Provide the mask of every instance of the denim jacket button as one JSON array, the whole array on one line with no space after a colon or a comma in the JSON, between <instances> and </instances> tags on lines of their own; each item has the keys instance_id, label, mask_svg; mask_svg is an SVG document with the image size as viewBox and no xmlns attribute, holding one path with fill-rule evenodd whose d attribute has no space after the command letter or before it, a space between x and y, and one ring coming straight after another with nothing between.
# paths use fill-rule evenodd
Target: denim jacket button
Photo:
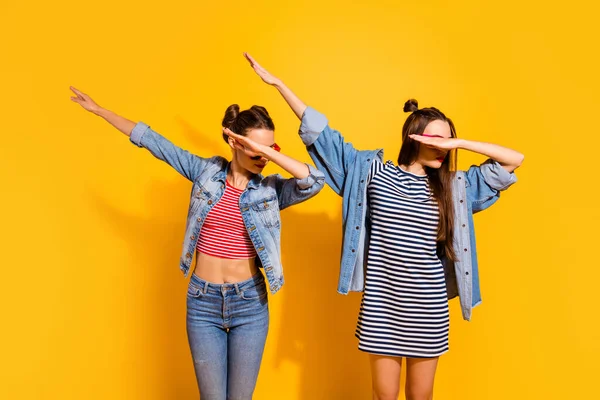
<instances>
[{"instance_id":1,"label":"denim jacket button","mask_svg":"<svg viewBox=\"0 0 600 400\"><path fill-rule=\"evenodd\" d=\"M197 222L201 222L202 220L201 216L200 218L199 216L197 219Z\"/></svg>"},{"instance_id":2,"label":"denim jacket button","mask_svg":"<svg viewBox=\"0 0 600 400\"><path fill-rule=\"evenodd\" d=\"M186 255L187 258L191 258L191 253L188 252Z\"/></svg>"},{"instance_id":3,"label":"denim jacket button","mask_svg":"<svg viewBox=\"0 0 600 400\"><path fill-rule=\"evenodd\" d=\"M469 250L466 248L463 250L466 252Z\"/></svg>"},{"instance_id":4,"label":"denim jacket button","mask_svg":"<svg viewBox=\"0 0 600 400\"><path fill-rule=\"evenodd\" d=\"M463 203L463 200L460 200L460 203Z\"/></svg>"},{"instance_id":5,"label":"denim jacket button","mask_svg":"<svg viewBox=\"0 0 600 400\"><path fill-rule=\"evenodd\" d=\"M196 240L196 238L193 234L190 238L191 241L192 239L192 241Z\"/></svg>"},{"instance_id":6,"label":"denim jacket button","mask_svg":"<svg viewBox=\"0 0 600 400\"><path fill-rule=\"evenodd\" d=\"M212 205L213 201L211 200L210 199L207 203L209 204L207 205Z\"/></svg>"}]
</instances>

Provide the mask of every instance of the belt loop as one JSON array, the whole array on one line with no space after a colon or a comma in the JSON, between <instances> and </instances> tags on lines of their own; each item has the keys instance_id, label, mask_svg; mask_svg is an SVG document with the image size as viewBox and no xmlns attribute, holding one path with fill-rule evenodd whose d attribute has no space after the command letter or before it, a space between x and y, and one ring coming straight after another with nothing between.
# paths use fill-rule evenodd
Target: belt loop
<instances>
[{"instance_id":1,"label":"belt loop","mask_svg":"<svg viewBox=\"0 0 600 400\"><path fill-rule=\"evenodd\" d=\"M203 294L206 294L208 290L209 283L210 282L206 281L205 282L203 290Z\"/></svg>"},{"instance_id":2,"label":"belt loop","mask_svg":"<svg viewBox=\"0 0 600 400\"><path fill-rule=\"evenodd\" d=\"M238 284L239 283L234 283L235 291L236 289L236 294L238 295L240 294L240 290Z\"/></svg>"}]
</instances>

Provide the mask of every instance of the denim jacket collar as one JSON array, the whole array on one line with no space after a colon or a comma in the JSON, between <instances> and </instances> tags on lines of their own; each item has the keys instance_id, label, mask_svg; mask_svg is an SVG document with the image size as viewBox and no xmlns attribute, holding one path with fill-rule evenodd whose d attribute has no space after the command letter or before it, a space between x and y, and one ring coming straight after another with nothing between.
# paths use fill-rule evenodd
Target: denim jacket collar
<instances>
[{"instance_id":1,"label":"denim jacket collar","mask_svg":"<svg viewBox=\"0 0 600 400\"><path fill-rule=\"evenodd\" d=\"M230 168L231 161L229 161L223 170L219 171L212 177L212 181L221 181L224 185L226 182L227 174ZM247 188L250 189L256 189L259 187L260 183L264 178L262 174L256 174L249 180Z\"/></svg>"}]
</instances>

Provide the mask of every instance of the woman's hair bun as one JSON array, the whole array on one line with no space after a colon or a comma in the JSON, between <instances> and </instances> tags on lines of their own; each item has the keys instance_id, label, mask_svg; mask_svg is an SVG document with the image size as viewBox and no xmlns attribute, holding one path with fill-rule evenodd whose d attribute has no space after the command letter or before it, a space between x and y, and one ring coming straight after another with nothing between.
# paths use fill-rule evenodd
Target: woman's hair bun
<instances>
[{"instance_id":1,"label":"woman's hair bun","mask_svg":"<svg viewBox=\"0 0 600 400\"><path fill-rule=\"evenodd\" d=\"M232 126L240 112L240 108L238 104L231 104L227 109L225 113L225 115L222 121L222 126L226 128L230 128Z\"/></svg>"},{"instance_id":2,"label":"woman's hair bun","mask_svg":"<svg viewBox=\"0 0 600 400\"><path fill-rule=\"evenodd\" d=\"M409 99L404 105L404 109L403 107L404 112L414 112L418 110L418 103L416 99Z\"/></svg>"},{"instance_id":3,"label":"woman's hair bun","mask_svg":"<svg viewBox=\"0 0 600 400\"><path fill-rule=\"evenodd\" d=\"M268 117L270 118L269 114L265 107L260 106L256 105L251 106L251 110L255 111L261 114L266 117Z\"/></svg>"}]
</instances>

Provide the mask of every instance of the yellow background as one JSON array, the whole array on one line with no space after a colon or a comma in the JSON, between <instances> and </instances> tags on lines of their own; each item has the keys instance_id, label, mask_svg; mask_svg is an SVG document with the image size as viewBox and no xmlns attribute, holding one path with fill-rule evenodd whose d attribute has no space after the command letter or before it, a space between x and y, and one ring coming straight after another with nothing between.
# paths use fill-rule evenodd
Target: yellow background
<instances>
[{"instance_id":1,"label":"yellow background","mask_svg":"<svg viewBox=\"0 0 600 400\"><path fill-rule=\"evenodd\" d=\"M1 264L0 399L189 399L198 396L185 331L185 282L178 268L190 184L165 165L129 143L126 137L70 101L69 84L82 89L104 106L134 120L144 120L179 145L201 155L230 154L220 138L220 120L229 103L265 105L275 120L277 141L287 153L306 161L310 160L296 134L298 122L274 89L261 83L240 55L246 50L287 83L306 102L327 114L332 124L360 149L385 147L387 159L397 159L405 99L415 97L421 106L436 105L455 121L460 137L503 144L527 154L516 185L491 209L475 217L484 301L470 323L462 321L456 300L451 303L451 351L441 359L435 387L436 399L588 399L597 396L597 359L600 354L598 232L598 167L600 144L598 129L598 7L591 1L548 2L354 1L239 1L216 2L76 1L1 2L0 8L1 222ZM283 212L283 257L287 285L271 300L271 327L255 399L370 399L370 377L366 356L358 351L353 337L360 295L343 296L336 293L341 230L340 201L328 187L315 199ZM465 168L484 159L462 151L458 166ZM280 172L271 164L266 173Z\"/></svg>"}]
</instances>

